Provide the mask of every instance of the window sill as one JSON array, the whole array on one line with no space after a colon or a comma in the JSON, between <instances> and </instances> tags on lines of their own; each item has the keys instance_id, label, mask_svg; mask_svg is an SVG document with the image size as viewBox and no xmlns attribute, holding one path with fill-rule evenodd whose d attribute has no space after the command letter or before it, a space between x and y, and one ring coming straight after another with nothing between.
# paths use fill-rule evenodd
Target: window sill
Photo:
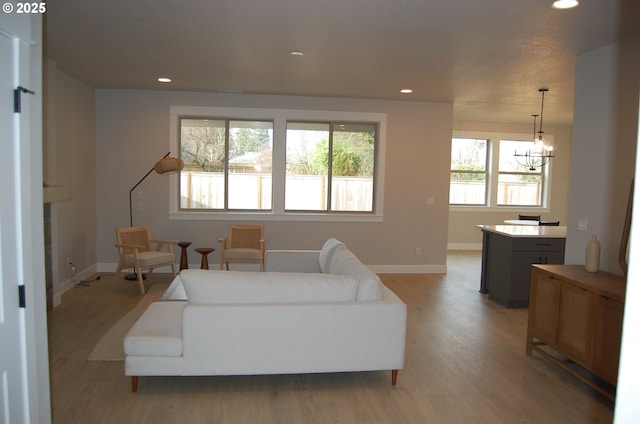
<instances>
[{"instance_id":1,"label":"window sill","mask_svg":"<svg viewBox=\"0 0 640 424\"><path fill-rule=\"evenodd\" d=\"M488 212L492 213L501 212L507 212L511 213L515 211L522 213L528 212L543 213L549 213L550 209L547 207L514 206L461 206L457 205L455 206L449 205L449 212L471 212L475 213L480 212Z\"/></svg>"},{"instance_id":2,"label":"window sill","mask_svg":"<svg viewBox=\"0 0 640 424\"><path fill-rule=\"evenodd\" d=\"M310 222L383 222L383 215L371 214L333 214L311 213L299 213L249 212L194 212L182 211L180 212L170 212L169 217L170 220L200 220L231 221L287 221Z\"/></svg>"}]
</instances>

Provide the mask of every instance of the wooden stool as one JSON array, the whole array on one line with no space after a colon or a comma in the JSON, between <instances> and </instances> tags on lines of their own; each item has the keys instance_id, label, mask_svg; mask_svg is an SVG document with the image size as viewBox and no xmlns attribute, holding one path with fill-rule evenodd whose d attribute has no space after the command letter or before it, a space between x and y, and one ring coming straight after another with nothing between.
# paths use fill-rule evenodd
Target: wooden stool
<instances>
[{"instance_id":1,"label":"wooden stool","mask_svg":"<svg viewBox=\"0 0 640 424\"><path fill-rule=\"evenodd\" d=\"M182 242L177 242L178 246L182 249L181 253L180 264L179 270L188 269L188 267L187 248L193 243L184 241Z\"/></svg>"},{"instance_id":2,"label":"wooden stool","mask_svg":"<svg viewBox=\"0 0 640 424\"><path fill-rule=\"evenodd\" d=\"M208 248L204 247L206 248L197 248L194 250L202 255L201 265L201 269L205 269L208 270L209 268L208 260L207 255L216 250L213 248Z\"/></svg>"}]
</instances>

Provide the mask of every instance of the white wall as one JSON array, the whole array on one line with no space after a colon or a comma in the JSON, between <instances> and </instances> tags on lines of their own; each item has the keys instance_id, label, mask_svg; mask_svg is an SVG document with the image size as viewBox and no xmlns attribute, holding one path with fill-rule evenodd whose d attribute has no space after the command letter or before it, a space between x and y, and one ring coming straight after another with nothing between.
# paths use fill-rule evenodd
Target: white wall
<instances>
[{"instance_id":1,"label":"white wall","mask_svg":"<svg viewBox=\"0 0 640 424\"><path fill-rule=\"evenodd\" d=\"M95 110L95 92L92 87L57 69L54 61L46 61L45 76L46 94L44 166L44 178L47 185L59 185L71 187L71 200L53 203L51 207L52 215L53 287L55 304L59 303L61 293L73 286L71 269L67 264L67 257L75 264L78 273L76 282L96 271L96 197Z\"/></svg>"},{"instance_id":2,"label":"white wall","mask_svg":"<svg viewBox=\"0 0 640 424\"><path fill-rule=\"evenodd\" d=\"M264 222L268 249L318 249L328 237L335 236L347 243L365 263L385 272L419 272L444 271L446 262L450 141L452 126L452 104L380 101L349 99L129 90L96 90L97 220L97 255L100 270L111 270L118 258L114 245L114 228L129 225L128 191L169 149L169 106L208 106L324 110L387 113L387 120L384 220L378 223ZM193 242L191 248L202 246L217 247L217 239L227 233L229 221L181 221L169 219L169 179L153 173L140 185L144 199L144 211L134 210L134 223L150 225L153 237L185 240ZM190 263L198 263L198 256L190 249ZM435 197L435 206L426 206L426 197ZM218 257L216 252L209 257L209 262L217 263ZM422 255L415 256L415 247L421 247Z\"/></svg>"},{"instance_id":3,"label":"white wall","mask_svg":"<svg viewBox=\"0 0 640 424\"><path fill-rule=\"evenodd\" d=\"M565 262L583 264L586 245L592 235L597 235L601 245L600 269L618 274L622 272L618 262L618 255L630 186L634 175L638 120L638 101L640 66L640 36L617 44L613 44L583 54L577 57L573 146L566 255ZM580 217L587 218L588 231L578 231L577 226Z\"/></svg>"}]
</instances>

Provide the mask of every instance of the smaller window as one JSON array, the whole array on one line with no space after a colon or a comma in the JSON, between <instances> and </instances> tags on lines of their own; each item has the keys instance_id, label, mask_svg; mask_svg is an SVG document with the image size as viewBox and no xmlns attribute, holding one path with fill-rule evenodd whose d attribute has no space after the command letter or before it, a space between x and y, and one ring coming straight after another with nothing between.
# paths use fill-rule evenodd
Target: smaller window
<instances>
[{"instance_id":1,"label":"smaller window","mask_svg":"<svg viewBox=\"0 0 640 424\"><path fill-rule=\"evenodd\" d=\"M488 181L488 140L484 139L462 138L452 138L451 163L450 192L450 204L455 205L487 205Z\"/></svg>"},{"instance_id":2,"label":"smaller window","mask_svg":"<svg viewBox=\"0 0 640 424\"><path fill-rule=\"evenodd\" d=\"M499 170L498 181L497 205L502 206L542 206L544 183L544 179L545 175L542 167L532 170L516 162L514 156L515 151L524 151L532 149L533 141L500 140Z\"/></svg>"}]
</instances>

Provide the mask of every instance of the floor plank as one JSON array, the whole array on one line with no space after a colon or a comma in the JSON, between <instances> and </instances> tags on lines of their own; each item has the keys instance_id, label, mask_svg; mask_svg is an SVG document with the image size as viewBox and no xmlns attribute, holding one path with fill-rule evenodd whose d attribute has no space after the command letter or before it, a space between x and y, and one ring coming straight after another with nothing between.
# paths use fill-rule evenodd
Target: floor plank
<instances>
[{"instance_id":1,"label":"floor plank","mask_svg":"<svg viewBox=\"0 0 640 424\"><path fill-rule=\"evenodd\" d=\"M386 285L396 292L408 305L407 345L405 367L399 374L397 387L391 387L389 372L267 376L194 377L141 377L139 393L130 392L130 379L124 376L122 362L87 361L87 357L102 335L139 301L137 283L120 281L113 285L110 275L89 283L90 287L78 286L64 295L62 304L49 312L51 387L54 424L85 423L100 424L133 422L146 423L400 423L612 423L613 404L558 368L536 355L530 357L525 355L526 309L505 309L479 293L480 257L479 252L449 252L448 273L419 275L398 274L381 276ZM152 284L169 284L170 276L154 274Z\"/></svg>"}]
</instances>

